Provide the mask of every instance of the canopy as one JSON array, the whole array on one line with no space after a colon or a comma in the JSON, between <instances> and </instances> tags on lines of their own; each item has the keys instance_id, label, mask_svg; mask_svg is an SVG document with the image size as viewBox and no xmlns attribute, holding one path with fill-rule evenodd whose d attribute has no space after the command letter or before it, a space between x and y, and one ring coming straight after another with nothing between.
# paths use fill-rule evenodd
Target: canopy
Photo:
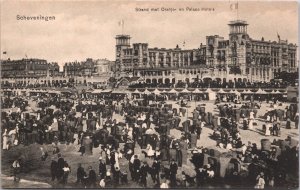
<instances>
[{"instance_id":1,"label":"canopy","mask_svg":"<svg viewBox=\"0 0 300 190\"><path fill-rule=\"evenodd\" d=\"M151 93L158 94L159 94L163 92L163 91L164 90L160 91L157 89L156 89Z\"/></svg>"},{"instance_id":2,"label":"canopy","mask_svg":"<svg viewBox=\"0 0 300 190\"><path fill-rule=\"evenodd\" d=\"M149 94L154 93L146 89L144 92L140 92L144 94Z\"/></svg>"},{"instance_id":3,"label":"canopy","mask_svg":"<svg viewBox=\"0 0 300 190\"><path fill-rule=\"evenodd\" d=\"M108 89L106 89L101 92L103 93L109 93L113 91L109 89Z\"/></svg>"},{"instance_id":4,"label":"canopy","mask_svg":"<svg viewBox=\"0 0 300 190\"><path fill-rule=\"evenodd\" d=\"M204 93L201 91L197 88L191 93Z\"/></svg>"},{"instance_id":5,"label":"canopy","mask_svg":"<svg viewBox=\"0 0 300 190\"><path fill-rule=\"evenodd\" d=\"M93 91L92 94L99 94L103 91L101 89L97 89Z\"/></svg>"},{"instance_id":6,"label":"canopy","mask_svg":"<svg viewBox=\"0 0 300 190\"><path fill-rule=\"evenodd\" d=\"M221 89L216 93L227 93L222 89Z\"/></svg>"},{"instance_id":7,"label":"canopy","mask_svg":"<svg viewBox=\"0 0 300 190\"><path fill-rule=\"evenodd\" d=\"M140 94L141 92L137 90L139 89L134 89L136 90L131 93L136 94Z\"/></svg>"},{"instance_id":8,"label":"canopy","mask_svg":"<svg viewBox=\"0 0 300 190\"><path fill-rule=\"evenodd\" d=\"M124 94L128 93L124 90L115 90L111 92L114 94Z\"/></svg>"},{"instance_id":9,"label":"canopy","mask_svg":"<svg viewBox=\"0 0 300 190\"><path fill-rule=\"evenodd\" d=\"M241 93L244 94L253 94L253 92L246 90L245 90Z\"/></svg>"},{"instance_id":10,"label":"canopy","mask_svg":"<svg viewBox=\"0 0 300 190\"><path fill-rule=\"evenodd\" d=\"M204 91L207 93L209 93L214 92L209 88L206 90Z\"/></svg>"},{"instance_id":11,"label":"canopy","mask_svg":"<svg viewBox=\"0 0 300 190\"><path fill-rule=\"evenodd\" d=\"M259 88L257 92L255 93L258 94L268 94L260 88Z\"/></svg>"},{"instance_id":12,"label":"canopy","mask_svg":"<svg viewBox=\"0 0 300 190\"><path fill-rule=\"evenodd\" d=\"M171 91L166 91L166 93L177 93L175 94L179 93L174 89L169 90Z\"/></svg>"},{"instance_id":13,"label":"canopy","mask_svg":"<svg viewBox=\"0 0 300 190\"><path fill-rule=\"evenodd\" d=\"M278 91L274 90L273 89L272 94L283 94L277 90Z\"/></svg>"},{"instance_id":14,"label":"canopy","mask_svg":"<svg viewBox=\"0 0 300 190\"><path fill-rule=\"evenodd\" d=\"M191 93L191 91L189 91L185 88L186 89L184 89L179 93Z\"/></svg>"}]
</instances>

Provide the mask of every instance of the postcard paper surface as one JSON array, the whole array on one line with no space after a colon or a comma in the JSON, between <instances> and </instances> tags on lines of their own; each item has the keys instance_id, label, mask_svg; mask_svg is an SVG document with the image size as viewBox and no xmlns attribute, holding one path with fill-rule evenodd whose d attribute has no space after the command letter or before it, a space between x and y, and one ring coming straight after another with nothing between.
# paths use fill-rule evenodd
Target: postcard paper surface
<instances>
[{"instance_id":1,"label":"postcard paper surface","mask_svg":"<svg viewBox=\"0 0 300 190\"><path fill-rule=\"evenodd\" d=\"M86 0L80 1L14 1L2 0L0 9L1 54L1 188L200 188L271 188L299 188L299 182L298 79L299 60L298 49L298 5L296 1L281 2L277 1L99 1Z\"/></svg>"}]
</instances>

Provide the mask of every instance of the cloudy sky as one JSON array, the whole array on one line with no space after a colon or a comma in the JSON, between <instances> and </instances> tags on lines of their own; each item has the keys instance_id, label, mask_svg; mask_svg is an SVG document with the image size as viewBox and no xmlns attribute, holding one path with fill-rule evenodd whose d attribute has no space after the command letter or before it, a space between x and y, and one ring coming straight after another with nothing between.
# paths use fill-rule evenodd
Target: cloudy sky
<instances>
[{"instance_id":1,"label":"cloudy sky","mask_svg":"<svg viewBox=\"0 0 300 190\"><path fill-rule=\"evenodd\" d=\"M205 43L206 35L220 35L228 39L228 22L237 18L236 10L231 10L230 5L235 2L231 0L212 2L203 1L167 2L141 1L137 2L119 1L42 1L15 1L1 0L1 52L6 51L6 55L1 54L2 58L18 59L27 56L31 58L42 58L52 62L58 62L61 66L64 62L73 61L82 61L89 57L94 59L103 58L115 60L115 36L123 31L118 22L124 19L124 34L130 34L132 43L139 42L148 43L150 47L159 47L174 48L178 43L181 47L184 40L186 43L185 48L198 48L201 42ZM238 6L239 18L245 20L249 23L248 30L250 37L256 39L277 40L277 31L282 39L286 39L293 44L298 42L298 8L296 2L249 2L241 1ZM137 12L135 8L163 8L184 8L188 7L199 8L213 8L215 11L177 12ZM17 15L24 16L55 16L55 21L21 21L16 19Z\"/></svg>"}]
</instances>

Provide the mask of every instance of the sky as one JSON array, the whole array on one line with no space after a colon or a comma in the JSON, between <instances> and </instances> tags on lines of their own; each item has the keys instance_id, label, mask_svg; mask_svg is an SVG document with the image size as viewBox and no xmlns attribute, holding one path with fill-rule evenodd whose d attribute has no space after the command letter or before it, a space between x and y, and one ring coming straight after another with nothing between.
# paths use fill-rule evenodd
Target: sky
<instances>
[{"instance_id":1,"label":"sky","mask_svg":"<svg viewBox=\"0 0 300 190\"><path fill-rule=\"evenodd\" d=\"M156 47L175 48L177 44L182 47L185 40L185 49L198 48L201 43L205 44L205 38L209 35L219 35L227 39L229 31L228 22L237 19L237 13L231 5L237 1L216 1L212 2L202 1L186 1L182 2L176 1L171 2L155 1L57 1L27 1L1 0L1 52L7 51L5 55L1 53L1 59L19 59L27 57L45 59L49 62L57 62L62 66L65 62L78 61L83 61L87 58L99 59L104 58L115 61L115 36L122 33L122 28L118 23L124 19L124 27L123 34L131 35L131 43L148 43L150 47ZM277 41L277 32L282 39L288 39L289 43L298 43L298 11L297 2L275 2L239 1L238 8L238 18L248 22L248 33L252 39L261 39L263 36L265 40ZM17 15L24 16L55 16L55 21L49 21L17 20ZM155 12L137 12L135 8L176 8L178 11L170 12L163 11ZM213 8L215 11L203 11L181 12L177 9L186 7L199 8Z\"/></svg>"}]
</instances>

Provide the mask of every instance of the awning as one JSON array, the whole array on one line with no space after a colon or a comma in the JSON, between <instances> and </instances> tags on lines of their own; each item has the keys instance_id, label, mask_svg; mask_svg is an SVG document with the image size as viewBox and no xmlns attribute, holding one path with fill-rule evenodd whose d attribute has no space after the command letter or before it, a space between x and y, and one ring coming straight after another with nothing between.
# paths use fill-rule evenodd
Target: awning
<instances>
[{"instance_id":1,"label":"awning","mask_svg":"<svg viewBox=\"0 0 300 190\"><path fill-rule=\"evenodd\" d=\"M192 93L189 91L185 88L186 89L184 89L179 93Z\"/></svg>"},{"instance_id":2,"label":"awning","mask_svg":"<svg viewBox=\"0 0 300 190\"><path fill-rule=\"evenodd\" d=\"M141 92L137 90L139 89L136 89L136 90L131 93L134 94L140 94Z\"/></svg>"},{"instance_id":3,"label":"awning","mask_svg":"<svg viewBox=\"0 0 300 190\"><path fill-rule=\"evenodd\" d=\"M101 89L97 89L91 92L93 94L99 94L103 91Z\"/></svg>"},{"instance_id":4,"label":"awning","mask_svg":"<svg viewBox=\"0 0 300 190\"><path fill-rule=\"evenodd\" d=\"M221 89L216 93L221 93L222 94L227 93L222 89Z\"/></svg>"},{"instance_id":5,"label":"awning","mask_svg":"<svg viewBox=\"0 0 300 190\"><path fill-rule=\"evenodd\" d=\"M159 94L164 92L165 91L160 91L157 89L156 89L152 92L155 94Z\"/></svg>"},{"instance_id":6,"label":"awning","mask_svg":"<svg viewBox=\"0 0 300 190\"><path fill-rule=\"evenodd\" d=\"M205 93L201 91L200 91L197 87L192 93Z\"/></svg>"},{"instance_id":7,"label":"awning","mask_svg":"<svg viewBox=\"0 0 300 190\"><path fill-rule=\"evenodd\" d=\"M102 93L111 93L113 91L109 89L106 89L101 92Z\"/></svg>"},{"instance_id":8,"label":"awning","mask_svg":"<svg viewBox=\"0 0 300 190\"><path fill-rule=\"evenodd\" d=\"M257 92L255 93L258 94L268 94L266 92L259 88Z\"/></svg>"},{"instance_id":9,"label":"awning","mask_svg":"<svg viewBox=\"0 0 300 190\"><path fill-rule=\"evenodd\" d=\"M179 93L174 89L169 90L171 91L166 91L165 93L175 94Z\"/></svg>"}]
</instances>

